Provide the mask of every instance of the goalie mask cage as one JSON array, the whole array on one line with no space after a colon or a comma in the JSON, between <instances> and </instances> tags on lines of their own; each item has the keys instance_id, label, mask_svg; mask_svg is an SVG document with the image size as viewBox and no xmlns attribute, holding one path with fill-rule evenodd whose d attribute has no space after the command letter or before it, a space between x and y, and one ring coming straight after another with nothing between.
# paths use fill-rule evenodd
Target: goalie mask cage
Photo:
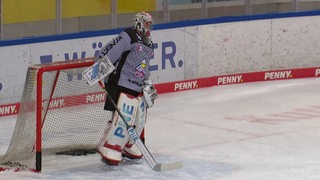
<instances>
[{"instance_id":1,"label":"goalie mask cage","mask_svg":"<svg viewBox=\"0 0 320 180\"><path fill-rule=\"evenodd\" d=\"M104 92L99 85L89 86L82 77L81 72L93 64L93 60L89 58L86 59L74 60L44 64L33 65L28 68L27 74L19 111L12 138L6 153L0 157L0 170L14 169L19 170L29 170L39 172L42 168L42 156L45 154L55 154L59 152L77 150L91 150L96 148L104 134L105 127L107 126L107 122L111 117L111 113L102 109L106 98Z\"/></svg>"}]
</instances>

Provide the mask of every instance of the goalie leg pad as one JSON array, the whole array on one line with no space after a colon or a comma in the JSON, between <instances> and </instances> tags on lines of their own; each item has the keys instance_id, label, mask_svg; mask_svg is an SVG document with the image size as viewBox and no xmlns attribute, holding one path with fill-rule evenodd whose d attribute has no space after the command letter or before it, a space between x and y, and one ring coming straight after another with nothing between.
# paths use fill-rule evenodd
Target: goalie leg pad
<instances>
[{"instance_id":1,"label":"goalie leg pad","mask_svg":"<svg viewBox=\"0 0 320 180\"><path fill-rule=\"evenodd\" d=\"M147 109L146 108L146 104L143 98L144 97L138 97L139 102L137 110L137 115L135 116L134 123L135 129L138 135L141 137L143 131L146 123L146 113ZM123 150L123 152L124 156L133 159L138 159L142 158L142 154L139 149L138 149L134 143L134 141L130 138L128 142L126 144Z\"/></svg>"},{"instance_id":2,"label":"goalie leg pad","mask_svg":"<svg viewBox=\"0 0 320 180\"><path fill-rule=\"evenodd\" d=\"M114 165L118 164L122 159L122 150L126 143L129 139L129 136L126 125L116 111L112 123L109 127L99 147L98 146L98 151L101 155L104 161L108 162ZM125 94L121 93L117 104L118 108L124 117L126 121L129 125L133 125L137 110L138 103L138 99Z\"/></svg>"}]
</instances>

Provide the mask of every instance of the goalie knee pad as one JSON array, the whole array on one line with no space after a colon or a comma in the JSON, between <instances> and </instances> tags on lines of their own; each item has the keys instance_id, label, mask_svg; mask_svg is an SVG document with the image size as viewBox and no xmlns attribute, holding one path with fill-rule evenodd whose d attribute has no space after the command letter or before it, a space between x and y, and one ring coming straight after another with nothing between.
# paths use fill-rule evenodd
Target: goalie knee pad
<instances>
[{"instance_id":1,"label":"goalie knee pad","mask_svg":"<svg viewBox=\"0 0 320 180\"><path fill-rule=\"evenodd\" d=\"M138 97L139 102L137 110L137 115L136 115L134 123L135 129L140 138L144 138L145 137L141 137L144 127L146 123L146 105L142 97ZM126 144L123 150L123 152L124 156L125 156L132 159L138 159L142 158L142 154L135 144L134 145L134 141L130 138L128 142Z\"/></svg>"},{"instance_id":2,"label":"goalie knee pad","mask_svg":"<svg viewBox=\"0 0 320 180\"><path fill-rule=\"evenodd\" d=\"M117 112L114 115L112 123L106 132L105 136L102 140L100 146L98 147L98 151L101 155L104 161L114 165L118 164L122 159L122 150L129 138L127 128L125 124ZM133 125L134 119L136 115L137 108L138 104L138 99L129 96L125 94L121 93L118 102L118 108L124 117L126 121L129 125Z\"/></svg>"}]
</instances>

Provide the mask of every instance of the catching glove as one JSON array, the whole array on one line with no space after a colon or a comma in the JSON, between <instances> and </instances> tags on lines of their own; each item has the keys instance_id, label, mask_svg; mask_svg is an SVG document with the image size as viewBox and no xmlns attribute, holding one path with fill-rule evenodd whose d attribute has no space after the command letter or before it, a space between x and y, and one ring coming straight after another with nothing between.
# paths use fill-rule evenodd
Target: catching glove
<instances>
[{"instance_id":1,"label":"catching glove","mask_svg":"<svg viewBox=\"0 0 320 180\"><path fill-rule=\"evenodd\" d=\"M154 86L151 81L152 80L144 80L143 87L142 86L143 90L143 95L148 108L152 107L154 103L154 101L157 97L158 95L157 91L154 87Z\"/></svg>"}]
</instances>

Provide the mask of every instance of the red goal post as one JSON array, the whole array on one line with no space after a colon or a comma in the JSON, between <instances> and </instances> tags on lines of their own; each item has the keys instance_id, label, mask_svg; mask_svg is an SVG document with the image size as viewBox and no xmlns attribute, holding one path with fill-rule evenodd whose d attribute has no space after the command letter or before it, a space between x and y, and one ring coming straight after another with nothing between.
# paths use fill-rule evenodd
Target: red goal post
<instances>
[{"instance_id":1,"label":"red goal post","mask_svg":"<svg viewBox=\"0 0 320 180\"><path fill-rule=\"evenodd\" d=\"M91 66L94 62L92 58L56 62L45 64L38 64L28 67L20 108L17 119L12 138L6 153L0 156L0 170L14 169L23 170L41 171L43 158L43 154L55 154L60 152L78 150L88 150L95 149L99 143L103 135L109 119L111 119L111 113L103 109L105 94L99 85L89 86L83 78L81 74L83 70Z\"/></svg>"}]
</instances>

